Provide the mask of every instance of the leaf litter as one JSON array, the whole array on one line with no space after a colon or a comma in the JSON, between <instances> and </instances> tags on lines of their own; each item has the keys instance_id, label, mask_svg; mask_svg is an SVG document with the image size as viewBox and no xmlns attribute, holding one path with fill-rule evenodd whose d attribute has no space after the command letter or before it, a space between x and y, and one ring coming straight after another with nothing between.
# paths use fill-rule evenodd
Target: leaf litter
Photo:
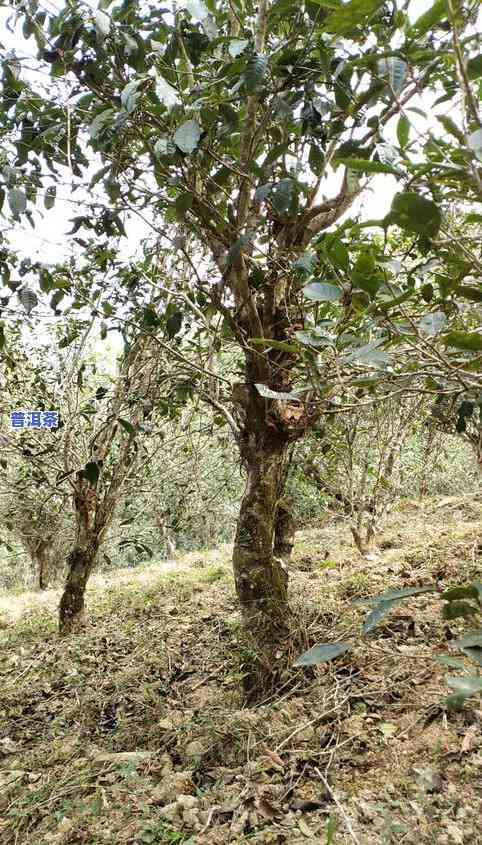
<instances>
[{"instance_id":1,"label":"leaf litter","mask_svg":"<svg viewBox=\"0 0 482 845\"><path fill-rule=\"evenodd\" d=\"M433 658L449 650L447 626L432 595L421 595L392 611L369 638L356 644L353 651L319 667L290 667L282 687L254 706L245 706L239 686L249 654L238 617L227 549L184 557L177 572L162 571L162 563L124 574L107 585L99 577L88 594L91 621L84 632L62 641L55 634L56 591L40 604L23 596L1 604L0 779L0 844L5 845L84 845L163 843L228 845L232 843L382 843L415 842L425 845L477 842L482 804L482 709L468 706L461 712L445 713L440 703L446 692L447 667ZM383 592L387 586L400 590L436 580L452 586L480 573L478 501L452 498L449 502L405 503L389 517L379 538L377 566L356 554L346 528L332 521L300 533L291 569L293 626L301 627L306 646L356 637L361 617L352 600ZM450 637L461 634L457 620L450 623Z\"/></svg>"}]
</instances>

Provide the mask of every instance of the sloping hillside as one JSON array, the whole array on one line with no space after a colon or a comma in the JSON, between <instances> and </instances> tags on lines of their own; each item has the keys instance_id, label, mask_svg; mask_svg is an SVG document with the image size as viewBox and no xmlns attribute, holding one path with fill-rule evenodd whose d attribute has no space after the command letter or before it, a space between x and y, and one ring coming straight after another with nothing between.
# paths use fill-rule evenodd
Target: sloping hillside
<instances>
[{"instance_id":1,"label":"sloping hillside","mask_svg":"<svg viewBox=\"0 0 482 845\"><path fill-rule=\"evenodd\" d=\"M450 653L450 639L459 629L458 621L443 622L438 601L424 595L399 607L352 652L318 669L289 668L284 686L254 707L244 707L239 692L243 669L253 657L240 629L227 548L188 555L178 562L118 573L117 579L95 578L87 595L91 621L85 632L62 642L55 632L55 609L59 593L10 595L0 598L1 639L0 746L0 842L9 845L89 845L161 843L273 843L339 845L482 843L482 710L476 700L459 713L446 713L440 703L446 692L446 668L433 657ZM482 552L481 499L471 498L405 504L388 519L373 560L359 557L343 524L330 523L299 536L292 572L293 627L300 625L304 643L358 637L363 614L351 601L396 586L410 586L435 581L451 585L480 576Z\"/></svg>"}]
</instances>

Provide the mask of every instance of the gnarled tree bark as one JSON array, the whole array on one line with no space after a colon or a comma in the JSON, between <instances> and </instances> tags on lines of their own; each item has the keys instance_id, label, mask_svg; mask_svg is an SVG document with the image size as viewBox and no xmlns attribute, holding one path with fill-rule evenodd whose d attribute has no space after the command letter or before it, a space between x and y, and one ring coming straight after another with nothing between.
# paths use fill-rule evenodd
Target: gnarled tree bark
<instances>
[{"instance_id":1,"label":"gnarled tree bark","mask_svg":"<svg viewBox=\"0 0 482 845\"><path fill-rule=\"evenodd\" d=\"M274 553L277 558L280 558L287 567L291 557L295 540L295 522L292 511L292 501L285 496L278 500L276 512L274 539Z\"/></svg>"},{"instance_id":2,"label":"gnarled tree bark","mask_svg":"<svg viewBox=\"0 0 482 845\"><path fill-rule=\"evenodd\" d=\"M263 441L252 452L247 463L247 484L240 508L233 552L233 562L236 587L245 621L249 629L258 631L263 628L268 640L272 637L276 640L279 633L285 629L288 611L288 575L285 563L275 552L275 532L278 495L289 445L281 440Z\"/></svg>"},{"instance_id":3,"label":"gnarled tree bark","mask_svg":"<svg viewBox=\"0 0 482 845\"><path fill-rule=\"evenodd\" d=\"M79 630L83 625L85 621L84 599L87 582L95 564L99 545L97 539L93 539L84 545L76 545L69 555L67 561L68 571L65 585L59 608L59 633L68 634Z\"/></svg>"}]
</instances>

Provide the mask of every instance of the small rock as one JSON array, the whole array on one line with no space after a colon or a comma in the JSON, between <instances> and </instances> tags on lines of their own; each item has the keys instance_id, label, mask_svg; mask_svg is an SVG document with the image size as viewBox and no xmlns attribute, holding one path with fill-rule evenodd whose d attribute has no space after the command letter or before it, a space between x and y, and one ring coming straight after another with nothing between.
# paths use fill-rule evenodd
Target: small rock
<instances>
[{"instance_id":1,"label":"small rock","mask_svg":"<svg viewBox=\"0 0 482 845\"><path fill-rule=\"evenodd\" d=\"M180 822L179 807L176 801L166 805L159 810L159 815L169 820L169 821L178 823Z\"/></svg>"},{"instance_id":2,"label":"small rock","mask_svg":"<svg viewBox=\"0 0 482 845\"><path fill-rule=\"evenodd\" d=\"M189 742L186 747L185 752L187 756L202 756L206 751L206 749L202 742L196 740L192 740L194 741Z\"/></svg>"},{"instance_id":3,"label":"small rock","mask_svg":"<svg viewBox=\"0 0 482 845\"><path fill-rule=\"evenodd\" d=\"M454 845L463 845L464 837L461 829L457 827L453 822L447 821L446 824L446 830L449 838L449 842L454 843Z\"/></svg>"},{"instance_id":4,"label":"small rock","mask_svg":"<svg viewBox=\"0 0 482 845\"><path fill-rule=\"evenodd\" d=\"M180 794L177 799L178 804L187 809L191 809L198 806L198 799L192 795L184 794Z\"/></svg>"},{"instance_id":5,"label":"small rock","mask_svg":"<svg viewBox=\"0 0 482 845\"><path fill-rule=\"evenodd\" d=\"M358 801L358 805L360 810L360 814L361 814L363 818L369 821L373 821L376 817L377 813L373 805L366 801L362 799Z\"/></svg>"},{"instance_id":6,"label":"small rock","mask_svg":"<svg viewBox=\"0 0 482 845\"><path fill-rule=\"evenodd\" d=\"M183 795L192 794L194 790L194 786L191 776L191 772L187 771L177 771L166 775L163 781L152 790L151 795L150 803L161 805L167 802L171 802L177 799L179 795Z\"/></svg>"},{"instance_id":7,"label":"small rock","mask_svg":"<svg viewBox=\"0 0 482 845\"><path fill-rule=\"evenodd\" d=\"M19 745L12 741L10 737L5 737L0 739L0 753L6 755L14 753L19 750Z\"/></svg>"},{"instance_id":8,"label":"small rock","mask_svg":"<svg viewBox=\"0 0 482 845\"><path fill-rule=\"evenodd\" d=\"M185 825L192 829L197 830L201 829L201 823L199 817L199 810L192 808L190 809L185 809L183 812L183 821Z\"/></svg>"}]
</instances>

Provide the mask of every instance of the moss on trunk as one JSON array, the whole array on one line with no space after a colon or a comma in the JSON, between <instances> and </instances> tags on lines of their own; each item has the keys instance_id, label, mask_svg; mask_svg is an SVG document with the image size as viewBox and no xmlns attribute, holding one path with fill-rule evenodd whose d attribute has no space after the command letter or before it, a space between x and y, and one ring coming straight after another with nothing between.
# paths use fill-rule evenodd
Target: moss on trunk
<instances>
[{"instance_id":1,"label":"moss on trunk","mask_svg":"<svg viewBox=\"0 0 482 845\"><path fill-rule=\"evenodd\" d=\"M247 467L247 485L241 504L233 551L233 563L236 586L245 622L250 630L262 630L267 637L274 636L276 631L285 627L288 605L287 591L288 585L288 574L285 564L274 552L275 525L280 486L288 447L282 444L276 449L257 450Z\"/></svg>"},{"instance_id":2,"label":"moss on trunk","mask_svg":"<svg viewBox=\"0 0 482 845\"><path fill-rule=\"evenodd\" d=\"M292 502L287 498L283 498L278 501L276 510L274 540L274 553L275 557L282 560L285 565L289 563L294 545L295 533L295 524L292 512Z\"/></svg>"},{"instance_id":3,"label":"moss on trunk","mask_svg":"<svg viewBox=\"0 0 482 845\"><path fill-rule=\"evenodd\" d=\"M59 633L68 634L81 628L84 623L84 601L86 585L96 560L98 546L93 543L84 547L80 546L74 547L67 560L68 571L64 590L59 607Z\"/></svg>"}]
</instances>

